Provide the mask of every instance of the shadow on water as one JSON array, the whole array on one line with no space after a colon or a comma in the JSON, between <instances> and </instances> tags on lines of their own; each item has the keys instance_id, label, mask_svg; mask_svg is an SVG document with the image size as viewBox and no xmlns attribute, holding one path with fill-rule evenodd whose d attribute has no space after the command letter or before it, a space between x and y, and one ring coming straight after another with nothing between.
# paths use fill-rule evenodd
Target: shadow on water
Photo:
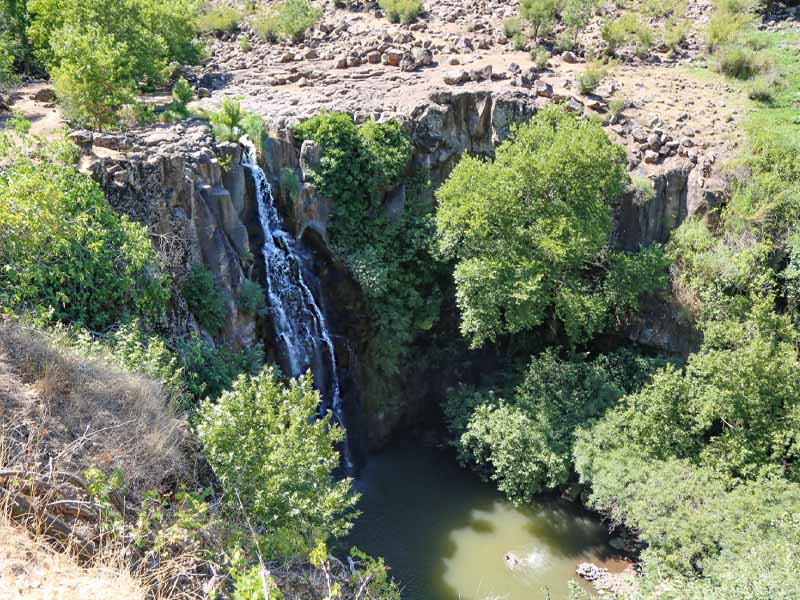
<instances>
[{"instance_id":1,"label":"shadow on water","mask_svg":"<svg viewBox=\"0 0 800 600\"><path fill-rule=\"evenodd\" d=\"M575 506L554 500L543 500L532 507L516 508L499 495L491 484L484 484L471 473L459 467L451 453L423 447L415 440L402 440L369 460L355 484L362 497L360 507L363 513L346 543L357 546L370 554L383 556L404 589L403 598L411 600L480 600L491 595L501 596L509 600L534 600L545 597L541 590L547 586L553 600L567 598L567 582L574 574L575 564L583 559L599 563L608 555L608 533L598 520ZM519 558L519 564L511 570L505 559L507 553Z\"/></svg>"}]
</instances>

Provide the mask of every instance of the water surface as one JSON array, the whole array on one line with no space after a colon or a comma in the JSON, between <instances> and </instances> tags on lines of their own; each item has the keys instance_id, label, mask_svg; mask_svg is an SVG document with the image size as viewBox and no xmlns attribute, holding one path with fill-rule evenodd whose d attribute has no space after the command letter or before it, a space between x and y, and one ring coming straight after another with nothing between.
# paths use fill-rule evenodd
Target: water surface
<instances>
[{"instance_id":1,"label":"water surface","mask_svg":"<svg viewBox=\"0 0 800 600\"><path fill-rule=\"evenodd\" d=\"M610 558L606 528L593 516L570 503L544 499L529 507L517 508L503 498L496 490L456 464L451 453L423 447L413 440L406 440L371 458L356 482L356 488L363 494L360 506L362 513L348 541L368 553L384 557L394 576L404 588L403 598L410 600L478 600L501 598L508 600L535 600L547 598L546 589L551 600L565 600L568 596L568 581L575 578L575 565L584 560L620 571L625 565ZM517 566L511 569L504 557L510 553L519 560Z\"/></svg>"}]
</instances>

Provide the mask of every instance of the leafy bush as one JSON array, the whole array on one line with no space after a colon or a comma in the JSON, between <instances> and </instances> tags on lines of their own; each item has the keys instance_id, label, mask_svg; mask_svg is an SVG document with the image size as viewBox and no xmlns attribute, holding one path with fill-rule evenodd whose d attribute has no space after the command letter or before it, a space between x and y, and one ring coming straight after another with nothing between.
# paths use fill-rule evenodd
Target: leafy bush
<instances>
[{"instance_id":1,"label":"leafy bush","mask_svg":"<svg viewBox=\"0 0 800 600\"><path fill-rule=\"evenodd\" d=\"M388 18L391 22L408 24L417 18L424 10L424 5L422 0L379 0L379 4Z\"/></svg>"},{"instance_id":2,"label":"leafy bush","mask_svg":"<svg viewBox=\"0 0 800 600\"><path fill-rule=\"evenodd\" d=\"M235 7L227 5L219 5L214 7L208 7L200 13L197 19L197 26L199 31L205 33L230 33L237 30L243 17L242 11Z\"/></svg>"},{"instance_id":3,"label":"leafy bush","mask_svg":"<svg viewBox=\"0 0 800 600\"><path fill-rule=\"evenodd\" d=\"M317 23L322 14L322 10L315 7L307 0L282 0L281 2L271 5L268 10L251 20L251 25L255 33L264 40L272 42L282 39L298 42L303 39L307 30Z\"/></svg>"},{"instance_id":4,"label":"leafy bush","mask_svg":"<svg viewBox=\"0 0 800 600\"><path fill-rule=\"evenodd\" d=\"M633 174L631 177L632 186L636 194L639 203L644 204L654 199L656 195L652 180L648 177L643 175Z\"/></svg>"},{"instance_id":5,"label":"leafy bush","mask_svg":"<svg viewBox=\"0 0 800 600\"><path fill-rule=\"evenodd\" d=\"M545 49L540 47L536 47L530 51L531 60L533 61L537 69L542 70L546 68L549 61L551 57L550 53Z\"/></svg>"},{"instance_id":6,"label":"leafy bush","mask_svg":"<svg viewBox=\"0 0 800 600\"><path fill-rule=\"evenodd\" d=\"M73 147L64 139L50 144L20 132L0 133L0 161L3 165L0 189L0 298L5 306L31 309L44 313L51 311L55 319L79 323L93 330L103 330L129 314L160 318L169 296L169 286L162 275L146 229L113 211L95 181L77 171Z\"/></svg>"},{"instance_id":7,"label":"leafy bush","mask_svg":"<svg viewBox=\"0 0 800 600\"><path fill-rule=\"evenodd\" d=\"M230 512L237 513L242 509L260 527L271 533L283 531L310 545L314 540L346 534L355 515L357 496L350 493L350 479L335 480L332 475L341 460L335 445L343 439L343 432L332 420L330 413L322 419L316 419L320 396L313 388L310 374L285 384L280 382L273 368L269 367L253 378L240 377L230 391L224 393L216 403L204 402L197 418L197 431L206 455L225 493L223 499Z\"/></svg>"},{"instance_id":8,"label":"leafy bush","mask_svg":"<svg viewBox=\"0 0 800 600\"><path fill-rule=\"evenodd\" d=\"M511 39L518 35L522 35L522 25L521 21L519 17L511 17L504 20L502 26L503 32L507 39Z\"/></svg>"},{"instance_id":9,"label":"leafy bush","mask_svg":"<svg viewBox=\"0 0 800 600\"><path fill-rule=\"evenodd\" d=\"M450 396L445 410L462 461L474 462L498 482L498 488L516 502L528 502L545 489L565 485L572 476L572 449L576 430L600 416L627 392L638 390L651 374L663 361L639 356L625 351L598 357L591 361L579 355L562 361L551 350L531 359L523 381L508 401L483 393L476 397L471 390L463 390Z\"/></svg>"},{"instance_id":10,"label":"leafy bush","mask_svg":"<svg viewBox=\"0 0 800 600\"><path fill-rule=\"evenodd\" d=\"M114 113L140 88L161 85L166 81L170 62L194 62L200 58L200 48L194 39L193 6L191 0L175 0L167 3L151 0L31 0L30 9L33 19L29 32L34 51L51 72L59 98L65 103L68 117L78 122L98 127L114 124Z\"/></svg>"},{"instance_id":11,"label":"leafy bush","mask_svg":"<svg viewBox=\"0 0 800 600\"><path fill-rule=\"evenodd\" d=\"M771 102L782 87L779 75L773 69L765 74L755 77L748 89L748 97L752 100L763 102Z\"/></svg>"},{"instance_id":12,"label":"leafy bush","mask_svg":"<svg viewBox=\"0 0 800 600\"><path fill-rule=\"evenodd\" d=\"M214 274L203 265L195 265L187 277L183 285L182 291L190 310L200 326L214 336L218 335L224 327L227 313L224 295L217 285Z\"/></svg>"},{"instance_id":13,"label":"leafy bush","mask_svg":"<svg viewBox=\"0 0 800 600\"><path fill-rule=\"evenodd\" d=\"M754 24L754 17L752 13L748 11L742 12L731 12L719 8L712 15L706 27L705 42L707 49L712 50L725 45L734 43L743 32Z\"/></svg>"},{"instance_id":14,"label":"leafy bush","mask_svg":"<svg viewBox=\"0 0 800 600\"><path fill-rule=\"evenodd\" d=\"M520 4L520 15L529 22L532 28L532 34L535 39L546 35L551 31L556 19L558 6L557 0L522 0Z\"/></svg>"},{"instance_id":15,"label":"leafy bush","mask_svg":"<svg viewBox=\"0 0 800 600\"><path fill-rule=\"evenodd\" d=\"M499 336L537 328L554 310L561 320L571 341L576 343L603 329L611 307L608 303L615 291L604 287L602 273L590 279L584 276L588 263L596 264L600 254L606 252L611 222L610 203L621 195L626 177L624 151L609 141L601 126L578 119L556 107L539 113L529 123L515 128L510 140L499 146L493 163L465 156L437 192L438 204L436 217L439 250L444 257L454 260L457 301L461 314L461 329L476 347ZM636 282L636 292L655 289L664 284L656 269ZM645 263L653 268L659 250L642 256ZM616 266L628 268L627 258ZM606 276L613 270L610 263Z\"/></svg>"},{"instance_id":16,"label":"leafy bush","mask_svg":"<svg viewBox=\"0 0 800 600\"><path fill-rule=\"evenodd\" d=\"M714 54L715 62L715 68L720 72L730 77L746 80L751 78L761 71L765 70L768 66L764 57L743 46L738 45L727 45L719 47Z\"/></svg>"},{"instance_id":17,"label":"leafy bush","mask_svg":"<svg viewBox=\"0 0 800 600\"><path fill-rule=\"evenodd\" d=\"M612 117L616 118L620 116L625 108L626 102L624 98L618 96L614 96L609 99L608 106L609 113Z\"/></svg>"},{"instance_id":18,"label":"leafy bush","mask_svg":"<svg viewBox=\"0 0 800 600\"><path fill-rule=\"evenodd\" d=\"M670 51L670 52L675 53L679 48L685 44L689 33L689 25L686 20L670 19L665 26L664 35L664 43Z\"/></svg>"},{"instance_id":19,"label":"leafy bush","mask_svg":"<svg viewBox=\"0 0 800 600\"><path fill-rule=\"evenodd\" d=\"M559 11L567 32L571 34L574 43L577 43L577 37L579 32L586 27L594 13L597 4L596 0L561 0L559 7Z\"/></svg>"},{"instance_id":20,"label":"leafy bush","mask_svg":"<svg viewBox=\"0 0 800 600\"><path fill-rule=\"evenodd\" d=\"M433 266L428 249L433 230L427 207L415 201L409 188L403 214L390 219L383 205L385 193L402 182L413 149L408 136L397 122L378 123L369 120L358 128L349 116L339 113L330 113L317 116L296 126L293 132L297 140L312 139L322 147L322 159L311 177L320 193L336 200L329 230L332 244L361 287L367 299L371 320L376 331L374 347L370 350L377 369L393 374L397 371L398 362L419 330L430 328L438 315L438 297L432 281Z\"/></svg>"},{"instance_id":21,"label":"leafy bush","mask_svg":"<svg viewBox=\"0 0 800 600\"><path fill-rule=\"evenodd\" d=\"M266 292L262 286L256 282L251 280L246 280L243 285L238 301L239 308L244 312L251 315L263 316L267 312L266 301Z\"/></svg>"},{"instance_id":22,"label":"leafy bush","mask_svg":"<svg viewBox=\"0 0 800 600\"><path fill-rule=\"evenodd\" d=\"M232 98L224 98L220 111L212 114L210 119L214 136L218 141L238 142L243 135L247 135L260 153L266 134L266 126L262 118L256 114L242 109L239 101Z\"/></svg>"},{"instance_id":23,"label":"leafy bush","mask_svg":"<svg viewBox=\"0 0 800 600\"><path fill-rule=\"evenodd\" d=\"M586 95L594 92L604 78L608 76L608 68L604 64L597 62L588 62L583 70L577 77L578 90L581 94Z\"/></svg>"},{"instance_id":24,"label":"leafy bush","mask_svg":"<svg viewBox=\"0 0 800 600\"><path fill-rule=\"evenodd\" d=\"M7 85L16 82L17 77L14 71L14 65L15 59L12 42L9 37L0 30L0 89L2 89Z\"/></svg>"},{"instance_id":25,"label":"leafy bush","mask_svg":"<svg viewBox=\"0 0 800 600\"><path fill-rule=\"evenodd\" d=\"M614 55L618 49L627 44L637 41L637 45L649 48L652 44L652 34L646 24L634 13L626 13L615 19L610 21L606 20L601 29L601 36L606 45L606 49L609 54Z\"/></svg>"}]
</instances>

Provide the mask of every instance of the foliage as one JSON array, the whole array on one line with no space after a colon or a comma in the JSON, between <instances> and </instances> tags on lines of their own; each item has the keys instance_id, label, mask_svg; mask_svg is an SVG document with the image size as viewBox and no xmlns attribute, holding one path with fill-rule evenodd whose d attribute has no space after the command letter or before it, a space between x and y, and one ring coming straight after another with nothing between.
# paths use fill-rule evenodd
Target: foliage
<instances>
[{"instance_id":1,"label":"foliage","mask_svg":"<svg viewBox=\"0 0 800 600\"><path fill-rule=\"evenodd\" d=\"M251 25L255 33L264 40L273 42L282 39L298 42L303 39L307 30L318 22L322 14L322 10L314 6L307 0L283 0L270 6L268 10L251 20Z\"/></svg>"},{"instance_id":2,"label":"foliage","mask_svg":"<svg viewBox=\"0 0 800 600\"><path fill-rule=\"evenodd\" d=\"M0 90L9 84L15 82L17 78L14 68L15 57L13 51L13 47L11 39L0 30Z\"/></svg>"},{"instance_id":3,"label":"foliage","mask_svg":"<svg viewBox=\"0 0 800 600\"><path fill-rule=\"evenodd\" d=\"M214 336L218 335L224 327L227 314L227 309L224 295L217 285L214 274L203 265L194 265L182 287L182 292L189 308L200 326Z\"/></svg>"},{"instance_id":4,"label":"foliage","mask_svg":"<svg viewBox=\"0 0 800 600\"><path fill-rule=\"evenodd\" d=\"M546 68L549 61L551 57L550 53L546 49L539 47L535 47L537 48L532 49L530 53L531 59L534 63L537 69L542 70Z\"/></svg>"},{"instance_id":5,"label":"foliage","mask_svg":"<svg viewBox=\"0 0 800 600\"><path fill-rule=\"evenodd\" d=\"M240 292L238 300L239 307L244 313L256 316L262 316L267 312L266 301L266 293L263 287L256 282L248 279L244 283Z\"/></svg>"},{"instance_id":6,"label":"foliage","mask_svg":"<svg viewBox=\"0 0 800 600\"><path fill-rule=\"evenodd\" d=\"M407 24L415 20L424 10L424 5L422 0L379 0L380 7L385 12L387 17L391 22Z\"/></svg>"},{"instance_id":7,"label":"foliage","mask_svg":"<svg viewBox=\"0 0 800 600\"><path fill-rule=\"evenodd\" d=\"M626 397L621 404L593 428L580 451L579 470L586 479L593 480L597 457L623 449L643 459L663 460L671 458L685 459L709 468L725 480L752 479L762 476L781 476L797 478L791 466L800 452L800 384L790 375L798 369L797 352L791 342L777 339L767 329L774 325L753 320L741 325L723 323L707 329L706 344L701 351L690 356L684 371L668 367L654 376L653 382L638 393Z\"/></svg>"},{"instance_id":8,"label":"foliage","mask_svg":"<svg viewBox=\"0 0 800 600\"><path fill-rule=\"evenodd\" d=\"M79 323L93 330L102 330L129 314L158 318L163 311L169 295L167 283L159 271L158 262L145 228L116 213L106 201L98 185L87 176L79 173L74 163L74 148L64 140L50 143L19 132L0 134L0 161L4 166L0 180L0 282L0 299L5 306L51 313L56 319Z\"/></svg>"},{"instance_id":9,"label":"foliage","mask_svg":"<svg viewBox=\"0 0 800 600\"><path fill-rule=\"evenodd\" d=\"M534 39L546 35L550 32L555 22L557 14L558 4L557 0L522 0L520 4L520 15L529 22L532 28L532 32Z\"/></svg>"},{"instance_id":10,"label":"foliage","mask_svg":"<svg viewBox=\"0 0 800 600\"><path fill-rule=\"evenodd\" d=\"M690 28L688 21L681 19L671 19L665 24L664 35L664 43L673 54L682 46L686 43Z\"/></svg>"},{"instance_id":11,"label":"foliage","mask_svg":"<svg viewBox=\"0 0 800 600\"><path fill-rule=\"evenodd\" d=\"M614 96L609 99L608 104L608 108L609 112L612 117L617 118L621 115L626 106L626 102L625 99L619 96Z\"/></svg>"},{"instance_id":12,"label":"foliage","mask_svg":"<svg viewBox=\"0 0 800 600\"><path fill-rule=\"evenodd\" d=\"M653 44L652 33L646 23L636 13L628 12L613 20L606 20L601 29L601 36L606 45L607 54L615 55L618 49L625 45L633 43L636 47L637 55L646 52Z\"/></svg>"},{"instance_id":13,"label":"foliage","mask_svg":"<svg viewBox=\"0 0 800 600\"><path fill-rule=\"evenodd\" d=\"M596 8L597 0L561 0L559 10L562 20L567 30L572 36L574 42L577 41L578 34L589 22Z\"/></svg>"},{"instance_id":14,"label":"foliage","mask_svg":"<svg viewBox=\"0 0 800 600\"><path fill-rule=\"evenodd\" d=\"M764 55L754 52L750 49L739 45L730 44L719 47L716 51L714 56L715 60L715 68L720 72L730 77L746 80L751 78L761 71L767 71L770 67L769 62Z\"/></svg>"},{"instance_id":15,"label":"foliage","mask_svg":"<svg viewBox=\"0 0 800 600\"><path fill-rule=\"evenodd\" d=\"M191 87L185 79L181 77L176 82L173 87L172 94L174 105L177 110L185 112L188 104L194 97L194 93Z\"/></svg>"},{"instance_id":16,"label":"foliage","mask_svg":"<svg viewBox=\"0 0 800 600\"><path fill-rule=\"evenodd\" d=\"M197 19L197 27L200 32L207 33L230 33L237 30L242 19L243 15L241 10L233 6L223 4L212 7L208 7L200 13Z\"/></svg>"},{"instance_id":17,"label":"foliage","mask_svg":"<svg viewBox=\"0 0 800 600\"><path fill-rule=\"evenodd\" d=\"M170 61L193 62L200 58L200 49L194 39L193 0L175 0L168 2L148 0L30 0L31 22L29 30L31 44L35 54L47 67L54 79L58 95L64 104L68 117L79 123L100 127L113 124L116 111L141 87L160 85L165 82Z\"/></svg>"},{"instance_id":18,"label":"foliage","mask_svg":"<svg viewBox=\"0 0 800 600\"><path fill-rule=\"evenodd\" d=\"M597 88L603 79L608 76L608 70L607 66L599 62L588 62L582 72L578 75L577 79L578 89L581 94L585 95L593 93Z\"/></svg>"},{"instance_id":19,"label":"foliage","mask_svg":"<svg viewBox=\"0 0 800 600\"><path fill-rule=\"evenodd\" d=\"M537 327L555 312L564 325L568 338L578 344L603 329L608 320L616 280L634 283L634 293L651 291L664 285L664 276L657 268L637 281L630 281L636 256L621 260L608 253L607 245L611 224L610 204L622 193L625 177L625 162L623 149L611 143L599 125L579 120L558 108L550 108L514 130L511 140L500 145L493 163L465 156L437 193L439 204L436 216L439 250L446 257L456 261L455 276L462 331L476 347L503 334L512 334ZM649 267L657 266L659 251L654 249L643 256ZM607 275L620 268L619 280ZM615 306L624 311L628 306Z\"/></svg>"},{"instance_id":20,"label":"foliage","mask_svg":"<svg viewBox=\"0 0 800 600\"><path fill-rule=\"evenodd\" d=\"M358 128L349 116L339 113L326 113L295 126L294 135L299 140L311 139L322 147L322 157L312 176L314 184L321 194L336 200L329 230L332 244L364 291L375 331L375 343L371 350L376 365L390 374L396 372L399 360L418 331L430 328L438 315L438 297L434 289L428 247L432 234L432 224L426 207L414 199L410 189L406 190L405 205L401 214L389 215L384 205L385 193L401 183L411 156L411 142L399 123L392 121L384 123L368 121Z\"/></svg>"},{"instance_id":21,"label":"foliage","mask_svg":"<svg viewBox=\"0 0 800 600\"><path fill-rule=\"evenodd\" d=\"M598 418L625 393L637 390L663 361L622 351L588 360L586 356L574 356L562 361L551 349L532 359L523 380L508 401L494 395L465 388L449 397L445 410L461 460L475 463L498 484L498 488L516 502L528 502L545 489L565 485L572 476L572 449L576 429Z\"/></svg>"},{"instance_id":22,"label":"foliage","mask_svg":"<svg viewBox=\"0 0 800 600\"><path fill-rule=\"evenodd\" d=\"M522 25L521 21L519 17L511 17L504 20L502 26L503 32L506 38L510 39L518 35L522 34Z\"/></svg>"},{"instance_id":23,"label":"foliage","mask_svg":"<svg viewBox=\"0 0 800 600\"><path fill-rule=\"evenodd\" d=\"M216 139L220 141L237 142L245 134L254 144L256 148L260 153L266 134L266 126L263 120L259 115L242 109L239 100L231 98L224 98L221 109L217 112L211 115L212 130Z\"/></svg>"},{"instance_id":24,"label":"foliage","mask_svg":"<svg viewBox=\"0 0 800 600\"><path fill-rule=\"evenodd\" d=\"M755 21L754 13L755 9L754 3L747 0L720 0L710 18L706 28L706 49L713 50L727 44L733 43L742 33L753 25Z\"/></svg>"},{"instance_id":25,"label":"foliage","mask_svg":"<svg viewBox=\"0 0 800 600\"><path fill-rule=\"evenodd\" d=\"M198 415L197 431L206 455L225 493L223 500L230 511L237 514L241 507L253 522L268 532L284 531L296 536L299 543L345 534L350 528L357 496L350 493L350 479L334 480L332 474L339 464L340 456L334 445L343 439L343 431L337 427L329 414L321 419L315 419L320 401L319 393L313 389L310 374L283 385L272 367L267 367L254 378L240 377L231 390L224 393L215 404L204 402Z\"/></svg>"},{"instance_id":26,"label":"foliage","mask_svg":"<svg viewBox=\"0 0 800 600\"><path fill-rule=\"evenodd\" d=\"M653 200L656 195L652 179L644 175L634 174L631 177L632 186L636 195L636 199L639 204L645 204Z\"/></svg>"}]
</instances>

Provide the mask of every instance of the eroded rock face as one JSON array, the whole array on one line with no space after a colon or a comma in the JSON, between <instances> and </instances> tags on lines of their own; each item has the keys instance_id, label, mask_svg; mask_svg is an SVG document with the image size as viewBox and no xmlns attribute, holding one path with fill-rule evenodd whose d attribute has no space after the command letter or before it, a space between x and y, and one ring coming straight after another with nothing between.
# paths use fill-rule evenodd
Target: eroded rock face
<instances>
[{"instance_id":1,"label":"eroded rock face","mask_svg":"<svg viewBox=\"0 0 800 600\"><path fill-rule=\"evenodd\" d=\"M140 143L153 143L153 154L133 153L84 159L84 165L100 184L112 206L118 211L147 226L165 261L165 267L173 273L178 284L173 291L173 305L167 323L171 331L178 336L198 327L188 309L180 291L180 284L194 265L202 264L213 272L225 298L227 314L223 337L238 347L247 347L255 342L255 323L253 317L240 312L237 302L246 278L247 258L252 255L246 222L255 209L245 191L244 169L240 166L241 150L237 144L221 144L192 151L184 132L167 129L156 135L128 142L131 149ZM160 151L169 145L168 140L184 145L182 150L176 147L166 152Z\"/></svg>"}]
</instances>

